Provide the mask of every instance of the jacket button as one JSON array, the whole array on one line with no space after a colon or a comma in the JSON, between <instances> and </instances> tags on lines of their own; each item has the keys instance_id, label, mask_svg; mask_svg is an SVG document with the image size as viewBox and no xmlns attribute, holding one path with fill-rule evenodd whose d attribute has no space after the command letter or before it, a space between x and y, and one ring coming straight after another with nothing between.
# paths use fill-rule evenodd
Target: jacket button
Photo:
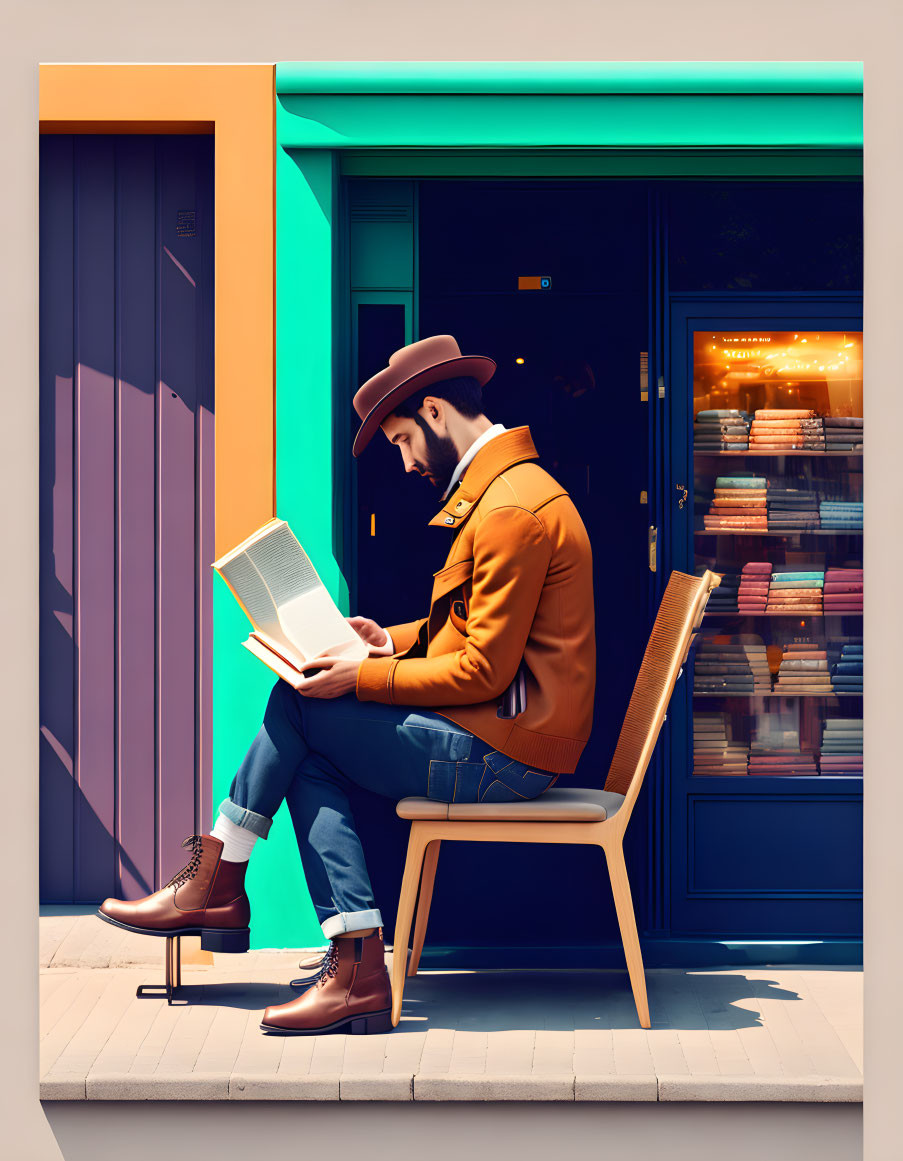
<instances>
[{"instance_id":1,"label":"jacket button","mask_svg":"<svg viewBox=\"0 0 903 1161\"><path fill-rule=\"evenodd\" d=\"M451 516L447 516L444 521L446 525L452 525L454 522L454 517Z\"/></svg>"}]
</instances>

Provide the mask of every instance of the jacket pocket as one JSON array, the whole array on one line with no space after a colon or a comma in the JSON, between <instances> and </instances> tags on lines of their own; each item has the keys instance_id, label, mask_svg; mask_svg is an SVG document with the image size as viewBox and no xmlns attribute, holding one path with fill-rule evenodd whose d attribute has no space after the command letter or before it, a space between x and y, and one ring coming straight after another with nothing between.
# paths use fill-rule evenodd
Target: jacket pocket
<instances>
[{"instance_id":1,"label":"jacket pocket","mask_svg":"<svg viewBox=\"0 0 903 1161\"><path fill-rule=\"evenodd\" d=\"M431 603L433 604L457 588L464 585L473 575L475 561L471 559L460 561L446 567L434 574L434 583L432 592Z\"/></svg>"},{"instance_id":2,"label":"jacket pocket","mask_svg":"<svg viewBox=\"0 0 903 1161\"><path fill-rule=\"evenodd\" d=\"M465 590L453 591L450 595L450 602L448 615L451 623L458 632L466 636L467 621L470 599L469 593Z\"/></svg>"}]
</instances>

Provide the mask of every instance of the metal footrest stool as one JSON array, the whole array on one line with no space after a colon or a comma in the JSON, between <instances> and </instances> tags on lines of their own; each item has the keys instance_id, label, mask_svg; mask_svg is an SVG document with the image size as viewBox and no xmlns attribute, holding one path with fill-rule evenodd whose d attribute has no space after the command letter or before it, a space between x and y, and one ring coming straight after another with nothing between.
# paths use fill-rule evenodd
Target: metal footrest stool
<instances>
[{"instance_id":1,"label":"metal footrest stool","mask_svg":"<svg viewBox=\"0 0 903 1161\"><path fill-rule=\"evenodd\" d=\"M181 987L181 935L166 936L165 959L165 982L161 984L141 984L136 991L136 997L162 998L164 994L170 1006L173 1002L173 997L176 990Z\"/></svg>"}]
</instances>

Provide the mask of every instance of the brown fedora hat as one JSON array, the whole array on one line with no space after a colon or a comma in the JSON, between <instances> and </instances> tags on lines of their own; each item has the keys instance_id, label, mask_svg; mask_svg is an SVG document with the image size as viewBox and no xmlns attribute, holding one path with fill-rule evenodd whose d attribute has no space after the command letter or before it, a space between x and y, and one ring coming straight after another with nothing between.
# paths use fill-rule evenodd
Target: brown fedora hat
<instances>
[{"instance_id":1,"label":"brown fedora hat","mask_svg":"<svg viewBox=\"0 0 903 1161\"><path fill-rule=\"evenodd\" d=\"M389 365L365 382L353 396L353 406L363 422L354 440L352 451L355 457L360 455L384 419L402 402L423 388L445 379L463 376L475 377L482 386L490 379L496 368L496 361L486 356L462 356L457 341L450 335L436 335L410 344L394 352L389 359Z\"/></svg>"}]
</instances>

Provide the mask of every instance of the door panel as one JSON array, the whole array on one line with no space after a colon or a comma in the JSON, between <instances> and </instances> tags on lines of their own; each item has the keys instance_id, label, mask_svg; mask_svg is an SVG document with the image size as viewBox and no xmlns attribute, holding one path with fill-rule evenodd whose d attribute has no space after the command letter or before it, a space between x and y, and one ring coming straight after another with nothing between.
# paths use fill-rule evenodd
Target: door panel
<instances>
[{"instance_id":1,"label":"door panel","mask_svg":"<svg viewBox=\"0 0 903 1161\"><path fill-rule=\"evenodd\" d=\"M110 894L136 897L159 886L161 869L179 862L179 843L209 810L210 569L213 552L213 258L212 139L54 135L41 138L41 363L41 895L45 901L94 901Z\"/></svg>"}]
</instances>

